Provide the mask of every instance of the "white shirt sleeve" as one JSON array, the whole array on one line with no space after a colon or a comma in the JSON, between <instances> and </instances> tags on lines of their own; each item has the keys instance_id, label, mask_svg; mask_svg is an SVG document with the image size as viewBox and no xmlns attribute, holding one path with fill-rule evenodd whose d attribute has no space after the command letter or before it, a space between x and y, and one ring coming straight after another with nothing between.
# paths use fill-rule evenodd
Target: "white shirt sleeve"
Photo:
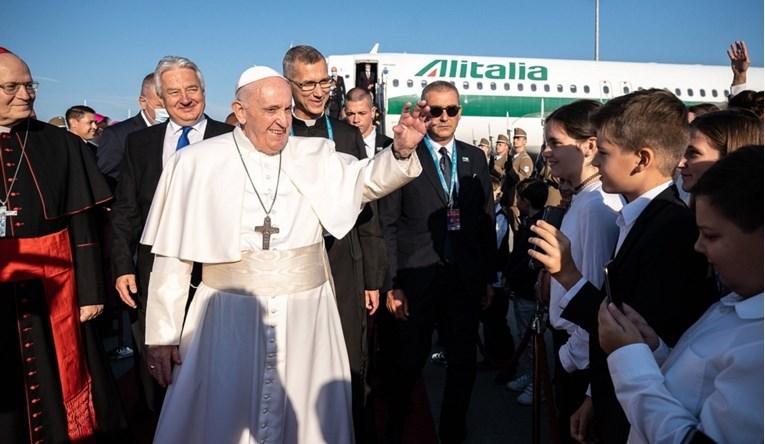
<instances>
[{"instance_id":1,"label":"white shirt sleeve","mask_svg":"<svg viewBox=\"0 0 765 444\"><path fill-rule=\"evenodd\" d=\"M156 255L150 276L147 303L145 343L149 345L179 345L180 341L193 264L176 258Z\"/></svg>"},{"instance_id":2,"label":"white shirt sleeve","mask_svg":"<svg viewBox=\"0 0 765 444\"><path fill-rule=\"evenodd\" d=\"M581 328L577 327L570 335L567 341L559 348L559 356L562 366L566 372L571 373L577 370L582 370L589 367L589 333Z\"/></svg>"},{"instance_id":3,"label":"white shirt sleeve","mask_svg":"<svg viewBox=\"0 0 765 444\"><path fill-rule=\"evenodd\" d=\"M632 428L630 435L639 437L643 441L657 444L681 443L690 430L698 428L716 442L762 442L762 395L763 388L762 365L762 342L733 348L730 352L725 366L714 375L709 375L713 382L709 386L709 391L702 399L698 416L686 408L667 387L664 377L647 344L632 344L614 351L607 359L617 397L628 418ZM697 381L689 381L688 385L695 386ZM672 390L683 390L679 385ZM761 396L752 396L755 391Z\"/></svg>"},{"instance_id":4,"label":"white shirt sleeve","mask_svg":"<svg viewBox=\"0 0 765 444\"><path fill-rule=\"evenodd\" d=\"M588 281L585 277L581 277L579 281L566 292L561 299L559 303L560 308L562 313L564 311L568 304L573 298L584 286Z\"/></svg>"},{"instance_id":5,"label":"white shirt sleeve","mask_svg":"<svg viewBox=\"0 0 765 444\"><path fill-rule=\"evenodd\" d=\"M749 89L747 86L747 83L742 83L744 84L731 85L730 90L730 96L728 97L733 97L737 95L743 91Z\"/></svg>"}]
</instances>

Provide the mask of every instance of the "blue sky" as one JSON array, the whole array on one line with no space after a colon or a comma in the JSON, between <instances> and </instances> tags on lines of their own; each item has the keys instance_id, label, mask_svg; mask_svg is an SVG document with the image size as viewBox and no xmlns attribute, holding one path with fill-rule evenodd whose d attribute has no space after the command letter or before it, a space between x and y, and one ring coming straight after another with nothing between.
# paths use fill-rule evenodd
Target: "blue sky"
<instances>
[{"instance_id":1,"label":"blue sky","mask_svg":"<svg viewBox=\"0 0 765 444\"><path fill-rule=\"evenodd\" d=\"M366 52L378 41L382 52L399 52L578 59L592 59L594 35L594 0L496 0L423 2L390 0L347 2L264 1L252 0L222 1L172 0L117 2L69 1L65 2L5 0L3 7L5 22L0 30L0 43L25 59L41 85L36 106L38 116L45 120L85 101L99 112L123 120L129 109L136 113L140 79L153 69L159 57L172 54L189 57L199 65L206 77L208 114L222 120L228 112L234 85L241 71L252 64L266 64L278 69L284 52L293 44L309 43L328 55ZM763 0L601 0L601 60L727 65L726 47L734 40L747 40L754 66L763 66Z\"/></svg>"}]
</instances>

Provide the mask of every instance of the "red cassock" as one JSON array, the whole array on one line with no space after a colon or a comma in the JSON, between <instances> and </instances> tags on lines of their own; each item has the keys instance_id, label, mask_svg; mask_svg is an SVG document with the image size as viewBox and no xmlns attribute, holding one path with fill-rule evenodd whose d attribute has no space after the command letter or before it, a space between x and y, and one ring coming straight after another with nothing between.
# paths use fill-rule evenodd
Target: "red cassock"
<instances>
[{"instance_id":1,"label":"red cassock","mask_svg":"<svg viewBox=\"0 0 765 444\"><path fill-rule=\"evenodd\" d=\"M0 171L3 180L0 186L0 198L8 197L7 208L17 214L6 218L6 233L0 240L0 353L11 360L0 369L0 435L12 442L87 442L96 434L99 424L90 368L79 319L79 306L102 303L103 287L97 229L92 219L98 205L111 199L108 186L96 168L94 156L78 138L60 129L35 120L28 120L15 125L11 132L0 135Z\"/></svg>"}]
</instances>

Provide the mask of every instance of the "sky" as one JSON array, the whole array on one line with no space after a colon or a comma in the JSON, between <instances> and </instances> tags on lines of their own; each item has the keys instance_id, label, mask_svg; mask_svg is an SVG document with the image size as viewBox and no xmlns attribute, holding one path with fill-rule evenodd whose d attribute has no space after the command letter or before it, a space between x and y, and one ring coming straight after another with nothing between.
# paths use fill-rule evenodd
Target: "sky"
<instances>
[{"instance_id":1,"label":"sky","mask_svg":"<svg viewBox=\"0 0 765 444\"><path fill-rule=\"evenodd\" d=\"M0 44L24 58L40 86L35 107L41 121L64 113L69 106L86 103L97 111L120 121L138 110L137 99L142 78L152 70L163 55L185 56L196 62L206 77L207 114L222 121L229 112L234 86L241 71L254 64L267 65L280 70L282 56L291 45L310 44L326 55L365 53L380 42L380 52L395 52L593 60L595 0L451 0L422 2L390 0L347 2L233 0L229 1L176 0L105 2L74 0L67 2L8 0L3 1L4 23L0 30ZM728 65L725 50L734 39L747 41L753 66L763 67L763 0L601 0L600 11L600 60Z\"/></svg>"}]
</instances>

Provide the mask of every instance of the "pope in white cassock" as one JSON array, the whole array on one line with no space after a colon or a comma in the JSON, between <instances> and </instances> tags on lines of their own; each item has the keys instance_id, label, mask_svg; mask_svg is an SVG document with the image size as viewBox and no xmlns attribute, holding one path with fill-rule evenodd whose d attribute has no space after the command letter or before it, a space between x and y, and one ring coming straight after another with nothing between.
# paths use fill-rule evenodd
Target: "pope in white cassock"
<instances>
[{"instance_id":1,"label":"pope in white cassock","mask_svg":"<svg viewBox=\"0 0 765 444\"><path fill-rule=\"evenodd\" d=\"M169 385L155 436L156 443L352 443L350 371L323 242L323 229L339 239L353 227L363 203L379 198L414 179L422 170L414 151L425 132L428 110L424 103L404 107L392 147L364 161L336 152L332 140L289 136L292 98L287 80L268 67L253 67L241 74L232 106L240 125L231 133L196 143L176 153L163 172L141 241L156 255L149 286L146 339L150 372L162 385ZM193 261L203 263L203 279L183 320Z\"/></svg>"}]
</instances>

